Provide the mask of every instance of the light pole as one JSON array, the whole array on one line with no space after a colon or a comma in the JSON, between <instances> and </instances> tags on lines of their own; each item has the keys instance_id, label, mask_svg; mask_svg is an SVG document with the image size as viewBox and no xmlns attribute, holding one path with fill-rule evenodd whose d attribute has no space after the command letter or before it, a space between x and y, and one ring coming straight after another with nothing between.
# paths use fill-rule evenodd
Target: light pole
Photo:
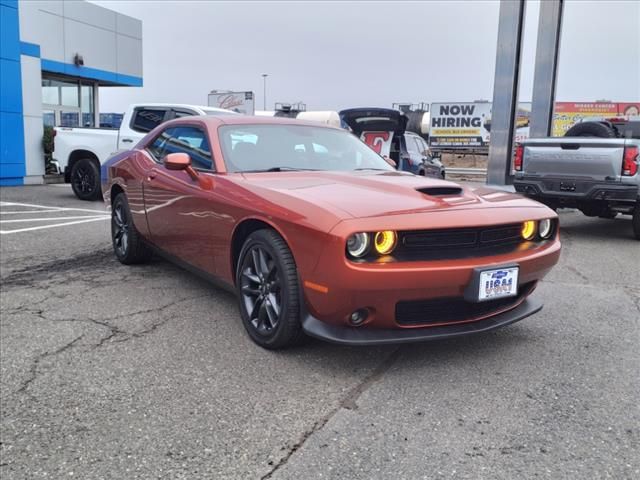
<instances>
[{"instance_id":1,"label":"light pole","mask_svg":"<svg viewBox=\"0 0 640 480\"><path fill-rule=\"evenodd\" d=\"M266 110L266 103L267 105L266 98L266 82L268 75L269 74L264 73L261 75L263 78L263 110L267 111Z\"/></svg>"}]
</instances>

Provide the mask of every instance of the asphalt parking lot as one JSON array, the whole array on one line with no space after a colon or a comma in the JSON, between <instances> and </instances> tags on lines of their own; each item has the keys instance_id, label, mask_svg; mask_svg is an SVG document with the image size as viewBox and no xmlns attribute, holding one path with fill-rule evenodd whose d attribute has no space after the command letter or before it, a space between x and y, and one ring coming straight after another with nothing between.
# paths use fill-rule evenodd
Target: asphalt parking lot
<instances>
[{"instance_id":1,"label":"asphalt parking lot","mask_svg":"<svg viewBox=\"0 0 640 480\"><path fill-rule=\"evenodd\" d=\"M146 266L128 267L118 264L110 249L109 226L103 204L77 201L67 186L0 188L1 295L0 344L1 403L0 476L4 479L42 478L121 479L271 478L276 479L323 478L389 479L640 478L640 244L632 238L629 219L589 219L574 211L561 212L562 261L534 293L546 303L540 314L494 333L446 342L374 348L347 348L314 341L294 350L273 353L256 347L244 333L233 297L158 258Z\"/></svg>"}]
</instances>

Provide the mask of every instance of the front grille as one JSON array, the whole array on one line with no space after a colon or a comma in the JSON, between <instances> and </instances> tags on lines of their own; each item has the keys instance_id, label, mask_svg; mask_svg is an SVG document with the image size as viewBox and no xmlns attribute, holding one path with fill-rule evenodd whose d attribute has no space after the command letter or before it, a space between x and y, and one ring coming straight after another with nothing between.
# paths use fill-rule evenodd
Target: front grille
<instances>
[{"instance_id":1,"label":"front grille","mask_svg":"<svg viewBox=\"0 0 640 480\"><path fill-rule=\"evenodd\" d=\"M425 300L402 301L396 304L396 322L401 325L421 325L428 326L434 324L461 322L489 316L516 306L534 289L535 281L521 286L517 296L476 303L465 301L463 297L453 297Z\"/></svg>"},{"instance_id":2,"label":"front grille","mask_svg":"<svg viewBox=\"0 0 640 480\"><path fill-rule=\"evenodd\" d=\"M485 227L412 231L400 232L398 246L393 256L398 260L418 260L464 258L475 256L493 255L511 252L520 247L532 243L521 239L521 224L506 225Z\"/></svg>"}]
</instances>

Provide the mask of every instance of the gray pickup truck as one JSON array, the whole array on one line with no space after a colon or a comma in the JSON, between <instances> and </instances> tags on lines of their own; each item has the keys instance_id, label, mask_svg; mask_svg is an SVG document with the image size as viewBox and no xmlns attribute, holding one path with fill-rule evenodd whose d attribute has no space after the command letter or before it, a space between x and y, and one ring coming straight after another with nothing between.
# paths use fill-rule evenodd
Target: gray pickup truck
<instances>
[{"instance_id":1,"label":"gray pickup truck","mask_svg":"<svg viewBox=\"0 0 640 480\"><path fill-rule=\"evenodd\" d=\"M640 241L640 120L610 119L601 121L580 122L568 130L564 137L552 138L529 139L516 146L513 162L515 173L514 184L515 190L552 208L577 208L589 217L613 218L619 214L631 215L634 235Z\"/></svg>"}]
</instances>

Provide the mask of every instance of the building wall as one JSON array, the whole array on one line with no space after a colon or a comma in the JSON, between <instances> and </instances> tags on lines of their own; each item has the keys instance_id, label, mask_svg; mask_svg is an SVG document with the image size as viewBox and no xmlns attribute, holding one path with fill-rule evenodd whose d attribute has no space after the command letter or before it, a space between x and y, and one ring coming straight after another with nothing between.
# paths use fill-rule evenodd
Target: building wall
<instances>
[{"instance_id":1,"label":"building wall","mask_svg":"<svg viewBox=\"0 0 640 480\"><path fill-rule=\"evenodd\" d=\"M142 86L142 23L138 20L80 0L0 0L0 88L0 185L19 185L25 183L41 183L44 172L42 101L42 73L46 72L64 75L76 79L96 80L101 86ZM76 54L83 56L84 65L78 66L73 63Z\"/></svg>"},{"instance_id":2,"label":"building wall","mask_svg":"<svg viewBox=\"0 0 640 480\"><path fill-rule=\"evenodd\" d=\"M20 55L20 43L17 0L0 0L0 162L0 185L20 185L25 174L25 161L22 96L22 89Z\"/></svg>"},{"instance_id":3,"label":"building wall","mask_svg":"<svg viewBox=\"0 0 640 480\"><path fill-rule=\"evenodd\" d=\"M120 85L135 86L142 86L142 25L140 21L84 1L42 0L19 1L20 41L39 45L42 62L42 70L93 79ZM84 58L84 66L78 68L74 64L74 57L78 53Z\"/></svg>"}]
</instances>

